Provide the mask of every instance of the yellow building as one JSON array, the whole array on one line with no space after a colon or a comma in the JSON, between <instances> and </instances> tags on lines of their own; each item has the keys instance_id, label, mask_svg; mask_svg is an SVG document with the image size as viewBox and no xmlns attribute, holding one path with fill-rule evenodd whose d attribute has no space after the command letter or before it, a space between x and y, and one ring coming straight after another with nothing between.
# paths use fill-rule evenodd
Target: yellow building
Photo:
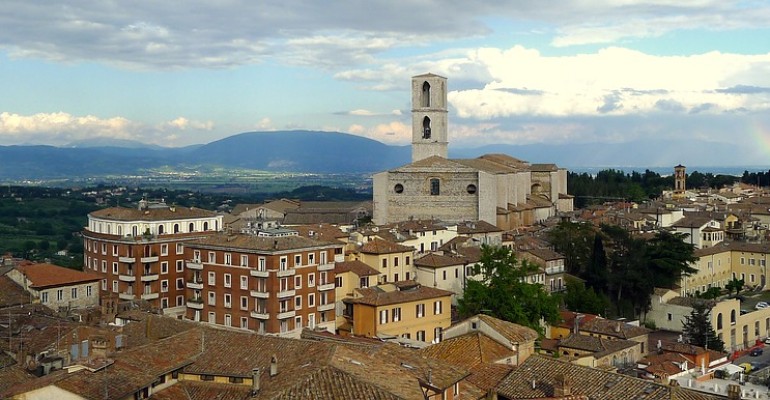
<instances>
[{"instance_id":1,"label":"yellow building","mask_svg":"<svg viewBox=\"0 0 770 400\"><path fill-rule=\"evenodd\" d=\"M451 292L435 288L422 286L414 282L398 282L367 288L355 289L352 297L344 299L346 320L351 326L351 334L369 337L399 337L428 343L441 341L442 331L451 325Z\"/></svg>"},{"instance_id":2,"label":"yellow building","mask_svg":"<svg viewBox=\"0 0 770 400\"><path fill-rule=\"evenodd\" d=\"M697 258L696 262L690 265L698 271L682 278L680 285L680 296L693 295L697 292L703 293L712 287L719 287L724 289L727 284L732 278L743 279L745 289L754 288L768 290L767 277L767 262L770 246L765 244L736 242L723 242L713 247L697 249L694 254Z\"/></svg>"},{"instance_id":3,"label":"yellow building","mask_svg":"<svg viewBox=\"0 0 770 400\"><path fill-rule=\"evenodd\" d=\"M363 244L357 252L352 255L352 259L361 261L380 272L379 283L393 282L397 282L401 280L409 280L415 278L415 274L413 262L414 248L378 238L376 238Z\"/></svg>"}]
</instances>

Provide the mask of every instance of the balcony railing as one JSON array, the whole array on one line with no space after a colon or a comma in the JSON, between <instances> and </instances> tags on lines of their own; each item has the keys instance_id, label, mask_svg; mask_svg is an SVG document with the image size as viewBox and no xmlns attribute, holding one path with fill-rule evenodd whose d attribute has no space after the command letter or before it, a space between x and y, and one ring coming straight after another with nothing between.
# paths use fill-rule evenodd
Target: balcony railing
<instances>
[{"instance_id":1,"label":"balcony railing","mask_svg":"<svg viewBox=\"0 0 770 400\"><path fill-rule=\"evenodd\" d=\"M150 263L159 261L159 257L156 255L152 256L149 256L141 257L140 261L143 263Z\"/></svg>"},{"instance_id":2,"label":"balcony railing","mask_svg":"<svg viewBox=\"0 0 770 400\"><path fill-rule=\"evenodd\" d=\"M285 291L278 292L277 297L280 298L290 297L295 295L295 290L283 290Z\"/></svg>"},{"instance_id":3,"label":"balcony railing","mask_svg":"<svg viewBox=\"0 0 770 400\"><path fill-rule=\"evenodd\" d=\"M335 288L335 284L333 283L326 283L328 284L324 284L318 285L318 290L321 291L326 291L331 290Z\"/></svg>"},{"instance_id":4,"label":"balcony railing","mask_svg":"<svg viewBox=\"0 0 770 400\"><path fill-rule=\"evenodd\" d=\"M159 279L159 275L157 274L150 274L148 275L144 275L141 277L141 281L144 282L155 281Z\"/></svg>"},{"instance_id":5,"label":"balcony railing","mask_svg":"<svg viewBox=\"0 0 770 400\"><path fill-rule=\"evenodd\" d=\"M277 276L280 277L285 277L292 276L296 274L296 269L292 268L288 268L290 269L282 270L278 270L277 272Z\"/></svg>"},{"instance_id":6,"label":"balcony railing","mask_svg":"<svg viewBox=\"0 0 770 400\"><path fill-rule=\"evenodd\" d=\"M122 274L118 276L119 280L125 282L134 282L136 281L136 277L133 275L124 275Z\"/></svg>"},{"instance_id":7,"label":"balcony railing","mask_svg":"<svg viewBox=\"0 0 770 400\"><path fill-rule=\"evenodd\" d=\"M317 307L318 312L325 311L333 310L335 307L335 303L327 303L329 304L325 304L319 305Z\"/></svg>"},{"instance_id":8,"label":"balcony railing","mask_svg":"<svg viewBox=\"0 0 770 400\"><path fill-rule=\"evenodd\" d=\"M199 290L203 289L203 282L199 280L200 281L187 281L187 288L191 289L195 289Z\"/></svg>"},{"instance_id":9,"label":"balcony railing","mask_svg":"<svg viewBox=\"0 0 770 400\"><path fill-rule=\"evenodd\" d=\"M326 264L319 264L317 268L318 271L324 271L333 270L335 266L335 264L333 263L328 263Z\"/></svg>"},{"instance_id":10,"label":"balcony railing","mask_svg":"<svg viewBox=\"0 0 770 400\"><path fill-rule=\"evenodd\" d=\"M203 308L203 302L201 298L191 298L187 300L187 307L198 310L202 310Z\"/></svg>"},{"instance_id":11,"label":"balcony railing","mask_svg":"<svg viewBox=\"0 0 770 400\"><path fill-rule=\"evenodd\" d=\"M265 270L250 269L250 275L256 277L266 278L269 277L269 271Z\"/></svg>"},{"instance_id":12,"label":"balcony railing","mask_svg":"<svg viewBox=\"0 0 770 400\"><path fill-rule=\"evenodd\" d=\"M119 262L128 263L135 263L136 259L135 257L124 256L120 256L119 258Z\"/></svg>"},{"instance_id":13,"label":"balcony railing","mask_svg":"<svg viewBox=\"0 0 770 400\"><path fill-rule=\"evenodd\" d=\"M141 295L141 299L146 300L151 300L159 298L159 293L145 293Z\"/></svg>"},{"instance_id":14,"label":"balcony railing","mask_svg":"<svg viewBox=\"0 0 770 400\"><path fill-rule=\"evenodd\" d=\"M269 313L265 310L253 310L255 311L251 311L251 317L259 319L269 319Z\"/></svg>"},{"instance_id":15,"label":"balcony railing","mask_svg":"<svg viewBox=\"0 0 770 400\"><path fill-rule=\"evenodd\" d=\"M283 319L290 318L294 317L296 313L294 310L289 310L291 311L286 311L278 313L277 315L277 319Z\"/></svg>"},{"instance_id":16,"label":"balcony railing","mask_svg":"<svg viewBox=\"0 0 770 400\"><path fill-rule=\"evenodd\" d=\"M270 293L268 292L256 290L251 290L249 294L253 297L266 299L269 298Z\"/></svg>"},{"instance_id":17,"label":"balcony railing","mask_svg":"<svg viewBox=\"0 0 770 400\"><path fill-rule=\"evenodd\" d=\"M193 259L195 260L188 260L186 263L187 268L193 270L201 270L203 269L203 265L201 261L197 260Z\"/></svg>"},{"instance_id":18,"label":"balcony railing","mask_svg":"<svg viewBox=\"0 0 770 400\"><path fill-rule=\"evenodd\" d=\"M119 299L124 300L131 300L135 298L135 295L132 293L128 293L122 292L120 293L119 294Z\"/></svg>"}]
</instances>

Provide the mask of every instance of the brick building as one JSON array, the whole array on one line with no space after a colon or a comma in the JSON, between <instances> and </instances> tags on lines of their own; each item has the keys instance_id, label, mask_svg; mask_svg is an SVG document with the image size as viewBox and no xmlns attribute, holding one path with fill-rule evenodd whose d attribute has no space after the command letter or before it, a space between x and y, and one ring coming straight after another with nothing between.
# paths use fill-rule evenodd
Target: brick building
<instances>
[{"instance_id":1,"label":"brick building","mask_svg":"<svg viewBox=\"0 0 770 400\"><path fill-rule=\"evenodd\" d=\"M154 308L162 309L165 314L182 315L185 311L185 282L184 263L185 257L184 242L213 234L222 229L222 216L210 211L196 208L168 206L162 203L156 204L141 201L138 208L112 207L92 212L88 216L88 225L82 232L84 243L84 271L98 274L101 278L100 289L104 292L117 294L120 300L145 300Z\"/></svg>"},{"instance_id":2,"label":"brick building","mask_svg":"<svg viewBox=\"0 0 770 400\"><path fill-rule=\"evenodd\" d=\"M187 318L197 321L251 330L259 333L298 337L303 327L322 327L333 332L335 328L335 260L343 261L343 244L335 241L325 242L295 235L275 237L240 234L234 235L220 234L188 243L186 251L190 259L187 263Z\"/></svg>"}]
</instances>

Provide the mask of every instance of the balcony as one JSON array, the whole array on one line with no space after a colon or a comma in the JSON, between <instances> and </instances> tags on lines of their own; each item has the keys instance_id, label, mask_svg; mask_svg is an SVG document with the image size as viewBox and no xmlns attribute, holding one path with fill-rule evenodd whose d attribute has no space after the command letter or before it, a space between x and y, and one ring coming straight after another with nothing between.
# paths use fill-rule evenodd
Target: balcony
<instances>
[{"instance_id":1,"label":"balcony","mask_svg":"<svg viewBox=\"0 0 770 400\"><path fill-rule=\"evenodd\" d=\"M284 277L293 276L296 274L296 270L293 268L288 268L290 269L282 270L278 270L277 272L277 276L280 277Z\"/></svg>"},{"instance_id":2,"label":"balcony","mask_svg":"<svg viewBox=\"0 0 770 400\"><path fill-rule=\"evenodd\" d=\"M187 288L190 289L195 289L199 290L203 289L203 282L201 281L187 281Z\"/></svg>"},{"instance_id":3,"label":"balcony","mask_svg":"<svg viewBox=\"0 0 770 400\"><path fill-rule=\"evenodd\" d=\"M295 295L295 290L286 290L284 291L278 292L277 297L280 298L291 297Z\"/></svg>"},{"instance_id":4,"label":"balcony","mask_svg":"<svg viewBox=\"0 0 770 400\"><path fill-rule=\"evenodd\" d=\"M334 259L335 262L343 262L345 261L345 257L344 254L335 254Z\"/></svg>"},{"instance_id":5,"label":"balcony","mask_svg":"<svg viewBox=\"0 0 770 400\"><path fill-rule=\"evenodd\" d=\"M268 292L261 291L255 290L251 290L249 294L253 297L266 299L269 298L270 293Z\"/></svg>"},{"instance_id":6,"label":"balcony","mask_svg":"<svg viewBox=\"0 0 770 400\"><path fill-rule=\"evenodd\" d=\"M318 290L321 291L325 291L332 290L335 288L335 284L333 283L326 283L328 284L324 284L318 285Z\"/></svg>"},{"instance_id":7,"label":"balcony","mask_svg":"<svg viewBox=\"0 0 770 400\"><path fill-rule=\"evenodd\" d=\"M199 260L188 260L186 263L187 268L193 270L201 270L203 269L203 265L201 261Z\"/></svg>"},{"instance_id":8,"label":"balcony","mask_svg":"<svg viewBox=\"0 0 770 400\"><path fill-rule=\"evenodd\" d=\"M326 264L319 264L317 268L318 271L327 271L332 270L335 268L335 264L333 263L328 263Z\"/></svg>"},{"instance_id":9,"label":"balcony","mask_svg":"<svg viewBox=\"0 0 770 400\"><path fill-rule=\"evenodd\" d=\"M269 271L265 270L262 270L250 269L250 274L251 276L265 278L269 277Z\"/></svg>"},{"instance_id":10,"label":"balcony","mask_svg":"<svg viewBox=\"0 0 770 400\"><path fill-rule=\"evenodd\" d=\"M295 316L296 312L293 310L289 311L287 311L279 313L278 312L277 319L282 319L291 318Z\"/></svg>"},{"instance_id":11,"label":"balcony","mask_svg":"<svg viewBox=\"0 0 770 400\"><path fill-rule=\"evenodd\" d=\"M157 274L147 274L149 275L144 275L140 278L142 282L144 282L155 281L159 279L159 275Z\"/></svg>"},{"instance_id":12,"label":"balcony","mask_svg":"<svg viewBox=\"0 0 770 400\"><path fill-rule=\"evenodd\" d=\"M159 261L159 257L156 255L154 256L149 256L143 257L140 259L141 263L150 263Z\"/></svg>"},{"instance_id":13,"label":"balcony","mask_svg":"<svg viewBox=\"0 0 770 400\"><path fill-rule=\"evenodd\" d=\"M203 304L202 299L201 299L192 298L187 300L187 307L192 308L190 309L202 310L204 305Z\"/></svg>"},{"instance_id":14,"label":"balcony","mask_svg":"<svg viewBox=\"0 0 770 400\"><path fill-rule=\"evenodd\" d=\"M333 310L335 307L335 303L331 303L327 304L319 305L318 304L317 309L319 312Z\"/></svg>"},{"instance_id":15,"label":"balcony","mask_svg":"<svg viewBox=\"0 0 770 400\"><path fill-rule=\"evenodd\" d=\"M151 300L158 299L159 297L159 293L146 293L141 295L141 299L144 300Z\"/></svg>"},{"instance_id":16,"label":"balcony","mask_svg":"<svg viewBox=\"0 0 770 400\"><path fill-rule=\"evenodd\" d=\"M250 313L252 318L262 319L266 319L265 320L270 318L269 315L266 310L255 310Z\"/></svg>"},{"instance_id":17,"label":"balcony","mask_svg":"<svg viewBox=\"0 0 770 400\"><path fill-rule=\"evenodd\" d=\"M119 299L124 300L131 300L135 299L135 295L132 293L126 293L122 292L120 293L119 294Z\"/></svg>"},{"instance_id":18,"label":"balcony","mask_svg":"<svg viewBox=\"0 0 770 400\"><path fill-rule=\"evenodd\" d=\"M119 280L125 282L134 282L136 281L136 277L133 275L122 275L122 274L118 276Z\"/></svg>"},{"instance_id":19,"label":"balcony","mask_svg":"<svg viewBox=\"0 0 770 400\"><path fill-rule=\"evenodd\" d=\"M135 257L121 256L119 258L119 262L126 263L135 263L136 259Z\"/></svg>"}]
</instances>

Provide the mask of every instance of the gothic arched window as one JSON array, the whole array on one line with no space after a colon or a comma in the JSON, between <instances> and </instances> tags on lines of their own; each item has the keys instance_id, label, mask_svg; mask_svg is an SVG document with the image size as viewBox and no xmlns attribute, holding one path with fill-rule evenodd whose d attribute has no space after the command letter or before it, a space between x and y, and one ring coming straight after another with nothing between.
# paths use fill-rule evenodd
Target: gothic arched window
<instances>
[{"instance_id":1,"label":"gothic arched window","mask_svg":"<svg viewBox=\"0 0 770 400\"><path fill-rule=\"evenodd\" d=\"M430 84L426 81L425 81L422 86L421 106L424 107L430 107Z\"/></svg>"},{"instance_id":2,"label":"gothic arched window","mask_svg":"<svg viewBox=\"0 0 770 400\"><path fill-rule=\"evenodd\" d=\"M430 194L433 195L439 195L440 193L440 180L437 178L434 178L430 179Z\"/></svg>"},{"instance_id":3,"label":"gothic arched window","mask_svg":"<svg viewBox=\"0 0 770 400\"><path fill-rule=\"evenodd\" d=\"M426 116L423 120L423 139L430 139L431 135L431 122L430 118Z\"/></svg>"}]
</instances>

